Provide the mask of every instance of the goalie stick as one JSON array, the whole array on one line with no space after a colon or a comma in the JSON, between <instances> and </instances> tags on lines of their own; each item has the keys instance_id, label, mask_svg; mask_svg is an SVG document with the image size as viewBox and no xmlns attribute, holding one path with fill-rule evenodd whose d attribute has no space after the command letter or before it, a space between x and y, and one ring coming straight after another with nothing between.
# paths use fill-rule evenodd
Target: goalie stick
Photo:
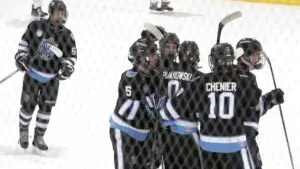
<instances>
[{"instance_id":1,"label":"goalie stick","mask_svg":"<svg viewBox=\"0 0 300 169\"><path fill-rule=\"evenodd\" d=\"M278 105L279 109L281 118L284 131L286 141L289 154L291 164L292 168L293 169L295 169L294 165L293 158L291 150L288 136L286 127L282 111L281 105L280 104ZM272 76L273 83L276 90L277 87L274 74L271 62L269 58L264 51L264 54L268 63Z\"/></svg>"},{"instance_id":2,"label":"goalie stick","mask_svg":"<svg viewBox=\"0 0 300 169\"><path fill-rule=\"evenodd\" d=\"M230 14L225 17L219 22L217 36L217 44L221 43L220 42L221 34L222 31L224 26L230 22L242 16L242 13L239 11L235 11L237 12L234 12Z\"/></svg>"}]
</instances>

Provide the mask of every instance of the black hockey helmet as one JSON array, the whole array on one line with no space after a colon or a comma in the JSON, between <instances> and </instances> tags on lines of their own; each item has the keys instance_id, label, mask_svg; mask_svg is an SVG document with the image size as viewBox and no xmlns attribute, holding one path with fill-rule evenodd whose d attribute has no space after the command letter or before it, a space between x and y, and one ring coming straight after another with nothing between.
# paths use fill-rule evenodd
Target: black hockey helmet
<instances>
[{"instance_id":1,"label":"black hockey helmet","mask_svg":"<svg viewBox=\"0 0 300 169\"><path fill-rule=\"evenodd\" d=\"M180 41L178 37L175 33L168 33L165 38L164 38L159 41L159 51L161 55L161 56L166 57L172 57L170 58L169 59L175 60L176 58L178 48L180 44ZM176 49L168 54L170 56L165 56L165 52L167 47L166 44L170 43L168 44L174 44L176 45Z\"/></svg>"},{"instance_id":2,"label":"black hockey helmet","mask_svg":"<svg viewBox=\"0 0 300 169\"><path fill-rule=\"evenodd\" d=\"M184 62L189 64L190 65L195 68L197 68L197 66L200 60L200 55L199 48L196 42L194 41L183 41L179 47L179 61L180 63Z\"/></svg>"},{"instance_id":3,"label":"black hockey helmet","mask_svg":"<svg viewBox=\"0 0 300 169\"><path fill-rule=\"evenodd\" d=\"M62 0L52 0L49 4L48 8L49 18L49 20L52 16L55 10L64 11L65 13L65 14L64 18L58 21L56 21L60 24L65 24L68 18L68 13L66 5Z\"/></svg>"},{"instance_id":4,"label":"black hockey helmet","mask_svg":"<svg viewBox=\"0 0 300 169\"><path fill-rule=\"evenodd\" d=\"M215 44L211 49L211 51L209 57L209 64L212 71L215 70L216 67L224 66L228 66L232 65L235 58L234 54L234 50L232 46L228 43L218 43L220 44Z\"/></svg>"},{"instance_id":5,"label":"black hockey helmet","mask_svg":"<svg viewBox=\"0 0 300 169\"><path fill-rule=\"evenodd\" d=\"M257 40L253 38L244 38L239 41L236 46L236 55L238 62L238 64L244 64L251 69L259 69L263 67L265 62L265 54L262 47L261 43Z\"/></svg>"},{"instance_id":6,"label":"black hockey helmet","mask_svg":"<svg viewBox=\"0 0 300 169\"><path fill-rule=\"evenodd\" d=\"M138 64L140 64L140 59L142 58L146 58L146 60L148 63L150 59L149 58L150 55L157 53L157 45L152 41L148 39L144 38L141 38L139 39L133 43L129 50L128 60L135 66Z\"/></svg>"}]
</instances>

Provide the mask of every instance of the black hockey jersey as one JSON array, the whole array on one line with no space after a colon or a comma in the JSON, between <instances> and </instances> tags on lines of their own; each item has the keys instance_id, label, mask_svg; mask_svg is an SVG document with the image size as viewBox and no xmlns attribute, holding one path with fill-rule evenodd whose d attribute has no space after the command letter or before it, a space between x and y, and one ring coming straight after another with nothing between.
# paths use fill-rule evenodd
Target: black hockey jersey
<instances>
[{"instance_id":1,"label":"black hockey jersey","mask_svg":"<svg viewBox=\"0 0 300 169\"><path fill-rule=\"evenodd\" d=\"M226 71L222 70L206 74L203 78L198 79L192 83L183 93L176 97L175 97L168 101L171 106L166 110L171 111L192 113L196 113L200 122L200 147L205 151L221 153L230 153L239 151L242 147L246 146L246 138L247 130L245 126L249 126L258 127L259 114L256 110L261 94L261 90L256 86L255 79L242 71L233 66L232 69Z\"/></svg>"},{"instance_id":2,"label":"black hockey jersey","mask_svg":"<svg viewBox=\"0 0 300 169\"><path fill-rule=\"evenodd\" d=\"M58 27L53 27L48 20L40 20L38 21L33 21L29 24L25 33L23 34L21 42L19 44L18 52L26 52L29 59L29 69L27 72L31 77L41 82L46 82L56 77L59 70L61 62L67 62L74 65L77 59L77 52L76 45L74 37L72 33L69 29L62 25ZM58 48L62 53L62 56L58 56L54 53L52 49L54 47Z\"/></svg>"},{"instance_id":3,"label":"black hockey jersey","mask_svg":"<svg viewBox=\"0 0 300 169\"><path fill-rule=\"evenodd\" d=\"M252 73L251 73L248 66L241 62L240 63L239 61L237 66L239 70L245 74L246 74L253 79L254 85L256 85L257 87L256 76ZM267 104L264 100L263 97L261 97L259 105L257 108L258 113L259 111L260 116L262 116L266 114L269 109L267 106Z\"/></svg>"},{"instance_id":4,"label":"black hockey jersey","mask_svg":"<svg viewBox=\"0 0 300 169\"><path fill-rule=\"evenodd\" d=\"M146 75L142 73L136 71L136 69L132 69L124 72L121 77L119 84L118 91L119 92L117 101L114 112L111 117L110 121L111 125L111 128L117 128L126 133L137 140L145 140L150 130L153 126L151 119L151 113L153 113L154 107L153 103L154 97L155 86L158 86L158 82L155 82L154 76L150 75Z\"/></svg>"},{"instance_id":5,"label":"black hockey jersey","mask_svg":"<svg viewBox=\"0 0 300 169\"><path fill-rule=\"evenodd\" d=\"M181 92L185 89L186 89L189 84L197 79L202 77L204 74L201 72L183 63L178 64L174 62L172 68L166 68L161 72L160 77L161 75L160 88L160 92L165 96L168 98L175 96ZM162 110L160 113L163 119L166 120L172 120L180 118L183 119L190 121L196 121L195 116L190 114L191 113L166 111Z\"/></svg>"}]
</instances>

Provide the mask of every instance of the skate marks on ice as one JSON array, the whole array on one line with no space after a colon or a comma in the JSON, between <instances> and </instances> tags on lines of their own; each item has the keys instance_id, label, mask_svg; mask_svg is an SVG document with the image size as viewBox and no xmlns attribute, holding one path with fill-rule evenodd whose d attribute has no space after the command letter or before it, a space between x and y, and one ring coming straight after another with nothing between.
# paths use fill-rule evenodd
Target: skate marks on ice
<instances>
[{"instance_id":1,"label":"skate marks on ice","mask_svg":"<svg viewBox=\"0 0 300 169\"><path fill-rule=\"evenodd\" d=\"M176 17L180 17L184 18L189 17L204 17L204 15L200 13L183 12L179 11L155 11L151 10L150 9L149 14L160 15L165 16Z\"/></svg>"},{"instance_id":2,"label":"skate marks on ice","mask_svg":"<svg viewBox=\"0 0 300 169\"><path fill-rule=\"evenodd\" d=\"M54 159L61 157L68 151L66 148L55 146L50 146L48 151L43 151L37 150L32 146L31 145L25 150L21 148L19 144L14 145L16 146L8 145L6 146L0 145L0 154L0 158L2 158L1 156L6 156L4 157L11 156L17 156L21 157L22 156L37 156Z\"/></svg>"}]
</instances>

